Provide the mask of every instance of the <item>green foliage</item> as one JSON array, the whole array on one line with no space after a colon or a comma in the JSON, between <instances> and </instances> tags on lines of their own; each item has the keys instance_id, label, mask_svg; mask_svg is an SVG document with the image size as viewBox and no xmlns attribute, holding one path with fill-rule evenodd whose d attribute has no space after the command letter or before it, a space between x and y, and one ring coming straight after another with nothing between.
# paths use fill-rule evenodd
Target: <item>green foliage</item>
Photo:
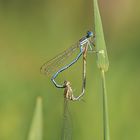
<instances>
[{"instance_id":1,"label":"green foliage","mask_svg":"<svg viewBox=\"0 0 140 140\"><path fill-rule=\"evenodd\" d=\"M43 120L42 114L43 116L42 111L42 99L43 98L39 97L38 96L35 109L31 125L29 133L28 140L42 140L43 136L42 138L43 130L43 126L42 125L43 121L42 118Z\"/></svg>"},{"instance_id":2,"label":"green foliage","mask_svg":"<svg viewBox=\"0 0 140 140\"><path fill-rule=\"evenodd\" d=\"M105 43L103 29L101 19L99 10L98 5L98 4L97 0L94 0L94 8L95 24L95 30L96 42L95 44L96 48L95 46L97 53L97 62L98 68L102 70L107 71L109 66L108 56L107 54L106 45Z\"/></svg>"},{"instance_id":3,"label":"green foliage","mask_svg":"<svg viewBox=\"0 0 140 140\"><path fill-rule=\"evenodd\" d=\"M95 47L96 45L97 57L97 63L98 67L101 71L102 83L102 101L101 105L102 103L103 119L103 134L104 140L109 140L109 128L108 115L107 98L106 88L105 79L105 72L108 70L109 64L107 53L106 46L104 38L103 27L102 28L102 23L99 10L98 5L98 4L97 0L94 0L94 8L95 24L95 28L96 42Z\"/></svg>"},{"instance_id":4,"label":"green foliage","mask_svg":"<svg viewBox=\"0 0 140 140\"><path fill-rule=\"evenodd\" d=\"M37 96L42 96L43 98L44 117L43 124L44 140L60 140L62 127L63 101L63 90L57 90L47 77L41 75L39 69L42 64L77 41L81 37L85 34L87 30L93 28L92 18L93 12L92 1L78 0L68 1L64 0L58 1L46 0L48 1L38 0L2 0L0 3L0 59L0 140L25 140L29 131L29 127L31 123L32 113L34 109L34 102ZM106 73L106 77L108 96L110 131L111 138L114 140L140 140L140 113L139 109L140 103L139 101L140 97L139 93L140 89L139 82L140 84L140 61L140 47L139 30L140 20L139 16L140 10L139 5L140 1L136 0L125 1L107 1L99 0L100 8L106 29L106 34L105 38L109 54L110 68L108 73ZM101 115L99 107L99 89L100 75L96 68L95 58L93 54L89 54L87 60L87 80L86 93L84 97L85 103L81 102L72 104L71 108L72 120L74 125L73 130L73 140L102 140L101 127ZM74 90L74 94L79 94L81 91L81 76L82 62L79 62L67 71L59 76L58 82L62 82L66 78L72 82L72 86Z\"/></svg>"}]
</instances>

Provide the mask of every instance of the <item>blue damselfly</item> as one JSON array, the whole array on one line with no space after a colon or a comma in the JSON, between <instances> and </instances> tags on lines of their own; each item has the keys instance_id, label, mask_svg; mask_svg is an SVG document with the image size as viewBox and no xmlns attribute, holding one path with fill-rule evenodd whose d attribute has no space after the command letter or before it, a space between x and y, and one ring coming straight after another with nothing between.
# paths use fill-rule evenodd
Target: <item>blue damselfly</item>
<instances>
[{"instance_id":1,"label":"blue damselfly","mask_svg":"<svg viewBox=\"0 0 140 140\"><path fill-rule=\"evenodd\" d=\"M85 69L86 61L86 55L87 51L93 51L94 42L95 36L93 36L93 32L89 31L88 31L86 36L82 37L78 42L55 57L49 61L44 64L43 65L41 68L41 73L48 75L49 75L53 74L51 78L52 81L57 88L65 88L65 84L61 85L63 84L58 84L55 80L55 79L59 74L60 73L67 69L71 66L78 61L82 54L83 56L83 89L81 95L79 97L75 98L75 100L79 99L84 93L85 83L86 78L85 80L86 67ZM61 66L67 58L68 58L78 49L79 49L79 53L78 54L74 60L68 64L64 66Z\"/></svg>"}]
</instances>

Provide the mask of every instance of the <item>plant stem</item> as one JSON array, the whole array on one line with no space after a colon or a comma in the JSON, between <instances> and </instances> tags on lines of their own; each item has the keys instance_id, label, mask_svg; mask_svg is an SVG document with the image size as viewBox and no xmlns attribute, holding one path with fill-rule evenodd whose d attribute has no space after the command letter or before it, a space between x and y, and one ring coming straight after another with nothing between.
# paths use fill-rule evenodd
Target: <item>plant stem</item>
<instances>
[{"instance_id":1,"label":"plant stem","mask_svg":"<svg viewBox=\"0 0 140 140\"><path fill-rule=\"evenodd\" d=\"M101 70L102 82L102 97L103 105L102 103L103 117L103 130L104 140L109 140L110 139L109 134L109 127L108 114L107 99L106 85L105 80L105 74L104 70Z\"/></svg>"}]
</instances>

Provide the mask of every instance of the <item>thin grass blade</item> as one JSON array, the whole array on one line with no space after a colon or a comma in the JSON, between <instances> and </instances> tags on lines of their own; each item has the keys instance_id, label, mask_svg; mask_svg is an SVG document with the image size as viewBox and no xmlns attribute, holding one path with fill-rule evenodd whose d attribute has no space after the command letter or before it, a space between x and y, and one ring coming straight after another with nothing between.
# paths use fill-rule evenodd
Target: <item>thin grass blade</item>
<instances>
[{"instance_id":1,"label":"thin grass blade","mask_svg":"<svg viewBox=\"0 0 140 140\"><path fill-rule=\"evenodd\" d=\"M109 133L109 122L108 115L107 98L106 86L105 79L105 73L108 69L109 65L108 55L107 54L106 45L105 43L103 30L102 23L99 10L98 5L98 4L97 0L93 0L94 6L94 10L95 24L95 28L96 40L95 44L96 48L95 46L97 53L97 62L98 68L99 68L101 72L102 82L102 104L103 120L103 130L104 140L110 140Z\"/></svg>"},{"instance_id":2,"label":"thin grass blade","mask_svg":"<svg viewBox=\"0 0 140 140\"><path fill-rule=\"evenodd\" d=\"M109 62L106 48L106 44L105 42L103 30L102 23L99 10L98 5L98 4L97 0L93 0L94 4L94 10L95 26L95 31L96 39L95 44L96 48L95 46L97 53L97 62L98 68L104 70L105 72L107 71L109 66Z\"/></svg>"},{"instance_id":3,"label":"thin grass blade","mask_svg":"<svg viewBox=\"0 0 140 140\"><path fill-rule=\"evenodd\" d=\"M43 131L43 127L42 122L43 122L42 111L42 99L43 98L39 97L38 96L35 109L32 121L30 128L29 135L28 136L28 140L42 140Z\"/></svg>"}]
</instances>

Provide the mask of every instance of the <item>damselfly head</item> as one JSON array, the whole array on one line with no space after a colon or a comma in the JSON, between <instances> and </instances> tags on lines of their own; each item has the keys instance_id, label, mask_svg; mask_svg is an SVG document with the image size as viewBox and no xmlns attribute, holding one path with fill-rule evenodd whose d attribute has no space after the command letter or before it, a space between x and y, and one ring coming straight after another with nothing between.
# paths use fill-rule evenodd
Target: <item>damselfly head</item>
<instances>
[{"instance_id":1,"label":"damselfly head","mask_svg":"<svg viewBox=\"0 0 140 140\"><path fill-rule=\"evenodd\" d=\"M93 36L93 32L91 31L87 31L87 36L85 37L89 38Z\"/></svg>"}]
</instances>

